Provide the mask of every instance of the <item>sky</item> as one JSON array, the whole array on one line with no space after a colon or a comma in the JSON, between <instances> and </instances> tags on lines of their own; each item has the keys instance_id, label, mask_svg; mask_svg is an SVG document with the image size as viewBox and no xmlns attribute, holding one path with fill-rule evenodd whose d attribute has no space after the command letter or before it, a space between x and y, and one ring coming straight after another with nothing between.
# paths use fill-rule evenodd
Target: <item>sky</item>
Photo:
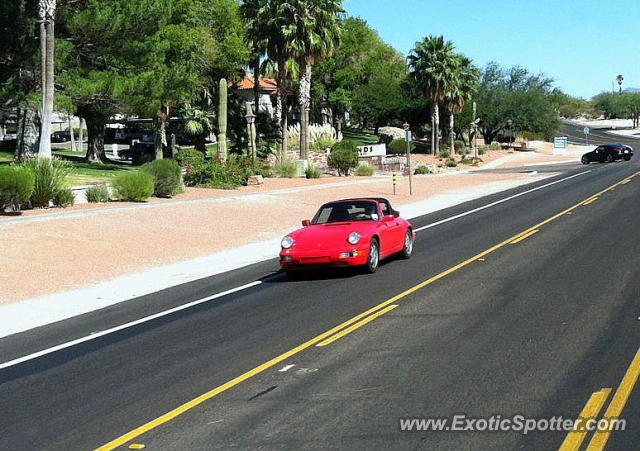
<instances>
[{"instance_id":1,"label":"sky","mask_svg":"<svg viewBox=\"0 0 640 451\"><path fill-rule=\"evenodd\" d=\"M610 91L617 75L625 76L624 88L632 87L640 88L640 0L405 0L345 0L344 7L350 15L364 19L379 32L384 40L407 56L417 41L428 35L443 35L454 43L458 51L473 59L476 65L482 66L493 60L506 67L522 66L535 73L543 73L555 80L558 87L574 96L589 98L603 91Z\"/></svg>"}]
</instances>

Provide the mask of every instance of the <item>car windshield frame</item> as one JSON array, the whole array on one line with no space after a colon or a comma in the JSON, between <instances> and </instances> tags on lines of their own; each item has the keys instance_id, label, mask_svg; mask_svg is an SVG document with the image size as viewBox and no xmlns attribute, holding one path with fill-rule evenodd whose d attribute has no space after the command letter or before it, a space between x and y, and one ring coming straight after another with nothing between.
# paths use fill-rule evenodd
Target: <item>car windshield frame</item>
<instances>
[{"instance_id":1,"label":"car windshield frame","mask_svg":"<svg viewBox=\"0 0 640 451\"><path fill-rule=\"evenodd\" d=\"M312 225L319 225L355 222L376 222L380 221L380 212L378 202L370 200L354 200L343 202L333 202L323 205L318 211L311 222ZM361 212L357 211L350 212L348 209L344 211L334 211L335 207L351 207L352 210L365 210Z\"/></svg>"}]
</instances>

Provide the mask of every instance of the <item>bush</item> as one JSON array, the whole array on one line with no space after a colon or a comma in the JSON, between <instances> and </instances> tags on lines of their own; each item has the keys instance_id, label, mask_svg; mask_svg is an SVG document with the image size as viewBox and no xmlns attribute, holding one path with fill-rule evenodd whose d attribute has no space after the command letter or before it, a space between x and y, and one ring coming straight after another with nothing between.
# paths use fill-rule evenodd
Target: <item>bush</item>
<instances>
[{"instance_id":1,"label":"bush","mask_svg":"<svg viewBox=\"0 0 640 451\"><path fill-rule=\"evenodd\" d=\"M360 163L355 172L356 177L357 176L372 176L374 175L376 171L375 167L367 163Z\"/></svg>"},{"instance_id":2,"label":"bush","mask_svg":"<svg viewBox=\"0 0 640 451\"><path fill-rule=\"evenodd\" d=\"M124 201L139 202L143 202L153 195L155 187L155 178L151 175L142 171L128 171L120 174L115 177L112 182L114 187L117 199Z\"/></svg>"},{"instance_id":3,"label":"bush","mask_svg":"<svg viewBox=\"0 0 640 451\"><path fill-rule=\"evenodd\" d=\"M389 147L388 151L392 154L405 154L407 150L407 141L404 139L398 139L393 141L392 141ZM411 150L412 152L415 148L414 144L412 142L411 146Z\"/></svg>"},{"instance_id":4,"label":"bush","mask_svg":"<svg viewBox=\"0 0 640 451\"><path fill-rule=\"evenodd\" d=\"M445 150L441 150L438 154L438 157L441 159L449 159L451 155L450 151L447 149L443 149Z\"/></svg>"},{"instance_id":5,"label":"bush","mask_svg":"<svg viewBox=\"0 0 640 451\"><path fill-rule=\"evenodd\" d=\"M293 178L297 176L297 162L290 160L286 160L277 163L274 169L277 176L281 178Z\"/></svg>"},{"instance_id":6,"label":"bush","mask_svg":"<svg viewBox=\"0 0 640 451\"><path fill-rule=\"evenodd\" d=\"M473 163L475 162L474 158L462 158L459 163L465 165L475 164Z\"/></svg>"},{"instance_id":7,"label":"bush","mask_svg":"<svg viewBox=\"0 0 640 451\"><path fill-rule=\"evenodd\" d=\"M204 154L198 150L192 149L185 149L179 151L175 154L174 159L178 164L179 166L184 168L189 167L199 166L204 164L205 160Z\"/></svg>"},{"instance_id":8,"label":"bush","mask_svg":"<svg viewBox=\"0 0 640 451\"><path fill-rule=\"evenodd\" d=\"M460 152L464 150L462 149L465 149L465 145L463 141L459 140L455 140L454 143L454 148L456 152Z\"/></svg>"},{"instance_id":9,"label":"bush","mask_svg":"<svg viewBox=\"0 0 640 451\"><path fill-rule=\"evenodd\" d=\"M431 170L426 166L420 166L416 168L414 172L415 175L423 175L430 174L431 172Z\"/></svg>"},{"instance_id":10,"label":"bush","mask_svg":"<svg viewBox=\"0 0 640 451\"><path fill-rule=\"evenodd\" d=\"M68 188L65 188L58 191L54 196L52 200L54 206L65 208L75 205L75 198L72 190Z\"/></svg>"},{"instance_id":11,"label":"bush","mask_svg":"<svg viewBox=\"0 0 640 451\"><path fill-rule=\"evenodd\" d=\"M456 167L458 164L455 159L451 158L449 158L445 163L446 166L449 167Z\"/></svg>"},{"instance_id":12,"label":"bush","mask_svg":"<svg viewBox=\"0 0 640 451\"><path fill-rule=\"evenodd\" d=\"M141 170L151 175L155 178L155 182L154 195L158 197L170 197L182 191L182 173L179 164L175 161L168 159L161 159L146 164L141 167Z\"/></svg>"},{"instance_id":13,"label":"bush","mask_svg":"<svg viewBox=\"0 0 640 451\"><path fill-rule=\"evenodd\" d=\"M483 155L485 154L487 150L486 146L484 147L482 147L478 148L478 153L479 155Z\"/></svg>"},{"instance_id":14,"label":"bush","mask_svg":"<svg viewBox=\"0 0 640 451\"><path fill-rule=\"evenodd\" d=\"M332 148L338 140L328 137L321 137L316 141L311 144L311 149L319 153L324 153L328 149Z\"/></svg>"},{"instance_id":15,"label":"bush","mask_svg":"<svg viewBox=\"0 0 640 451\"><path fill-rule=\"evenodd\" d=\"M487 145L488 150L502 150L502 147L500 143L496 142L492 142L488 147Z\"/></svg>"},{"instance_id":16,"label":"bush","mask_svg":"<svg viewBox=\"0 0 640 451\"><path fill-rule=\"evenodd\" d=\"M109 192L108 188L104 185L98 185L88 188L85 193L86 198L89 203L105 203L109 201Z\"/></svg>"},{"instance_id":17,"label":"bush","mask_svg":"<svg viewBox=\"0 0 640 451\"><path fill-rule=\"evenodd\" d=\"M359 154L356 145L350 141L343 141L336 144L333 148L328 158L328 165L333 168L337 169L339 175L343 175L348 176L351 170L357 168L359 161Z\"/></svg>"},{"instance_id":18,"label":"bush","mask_svg":"<svg viewBox=\"0 0 640 451\"><path fill-rule=\"evenodd\" d=\"M10 167L0 167L0 213L9 207L17 211L22 205L27 204L34 190L35 178L31 172L20 167L8 166Z\"/></svg>"},{"instance_id":19,"label":"bush","mask_svg":"<svg viewBox=\"0 0 640 451\"><path fill-rule=\"evenodd\" d=\"M222 161L218 158L200 165L186 168L186 173L184 177L184 181L187 186L199 186L222 189L234 189L240 186L247 184L248 178L253 172L250 162L246 161L241 163L239 160L233 159L226 161Z\"/></svg>"},{"instance_id":20,"label":"bush","mask_svg":"<svg viewBox=\"0 0 640 451\"><path fill-rule=\"evenodd\" d=\"M66 188L66 178L69 173L71 168L69 162L53 159L37 158L24 162L23 166L33 174L34 178L34 190L30 198L32 206L37 207L48 207L50 203L58 192Z\"/></svg>"},{"instance_id":21,"label":"bush","mask_svg":"<svg viewBox=\"0 0 640 451\"><path fill-rule=\"evenodd\" d=\"M317 179L321 177L322 173L319 168L311 165L306 169L305 174L307 179Z\"/></svg>"}]
</instances>

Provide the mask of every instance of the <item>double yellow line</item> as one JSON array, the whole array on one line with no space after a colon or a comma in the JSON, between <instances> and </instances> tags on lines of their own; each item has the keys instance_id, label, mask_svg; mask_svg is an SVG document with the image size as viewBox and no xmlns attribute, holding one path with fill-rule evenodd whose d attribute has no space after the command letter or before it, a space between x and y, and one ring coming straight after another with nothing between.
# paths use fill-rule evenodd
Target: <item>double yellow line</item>
<instances>
[{"instance_id":1,"label":"double yellow line","mask_svg":"<svg viewBox=\"0 0 640 451\"><path fill-rule=\"evenodd\" d=\"M611 391L610 387L592 394L574 427L574 431L570 432L558 451L578 451L580 447L587 435L587 431L582 431L582 427L586 419L597 419ZM615 393L603 417L609 423L608 426L611 427L611 420L615 420L619 419L640 376L640 349L636 354ZM603 451L612 433L611 428L604 431L596 431L588 445L585 451Z\"/></svg>"},{"instance_id":2,"label":"double yellow line","mask_svg":"<svg viewBox=\"0 0 640 451\"><path fill-rule=\"evenodd\" d=\"M207 392L147 423L121 436L98 448L97 451L103 451L112 450L129 442L135 438L168 422L208 400L255 376L293 356L315 345L324 346L328 345L390 311L396 308L394 304L441 279L479 260L501 248L520 239L524 239L538 232L541 227L575 210L583 205L586 201L582 201L569 208L502 242L423 282L366 311L298 346ZM638 172L590 197L589 199L603 194L614 189L628 180L640 175Z\"/></svg>"}]
</instances>

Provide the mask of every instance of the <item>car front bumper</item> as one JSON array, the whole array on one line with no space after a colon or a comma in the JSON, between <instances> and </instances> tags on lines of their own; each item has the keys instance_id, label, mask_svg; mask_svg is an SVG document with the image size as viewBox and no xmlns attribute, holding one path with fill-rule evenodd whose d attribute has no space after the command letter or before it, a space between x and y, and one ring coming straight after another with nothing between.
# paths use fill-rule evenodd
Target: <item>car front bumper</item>
<instances>
[{"instance_id":1,"label":"car front bumper","mask_svg":"<svg viewBox=\"0 0 640 451\"><path fill-rule=\"evenodd\" d=\"M282 269L287 270L332 266L358 266L365 265L368 260L369 248L361 248L354 246L355 247L336 250L304 250L286 249L281 251L280 256L280 264Z\"/></svg>"}]
</instances>

